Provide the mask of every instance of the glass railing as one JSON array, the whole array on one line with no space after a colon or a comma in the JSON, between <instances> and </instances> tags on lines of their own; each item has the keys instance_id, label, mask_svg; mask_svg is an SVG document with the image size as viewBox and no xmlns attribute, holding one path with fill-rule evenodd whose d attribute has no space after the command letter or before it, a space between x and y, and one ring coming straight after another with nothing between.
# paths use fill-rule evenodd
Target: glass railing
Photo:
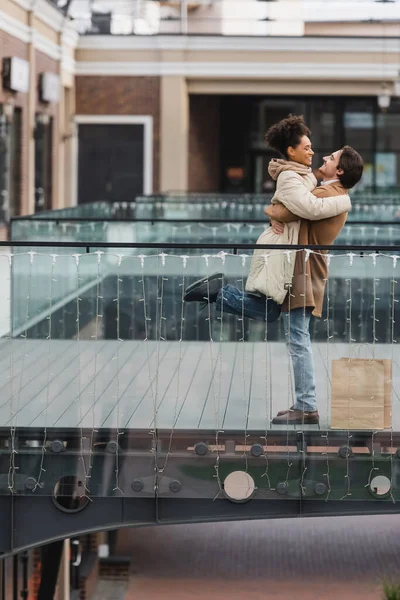
<instances>
[{"instance_id":1,"label":"glass railing","mask_svg":"<svg viewBox=\"0 0 400 600\"><path fill-rule=\"evenodd\" d=\"M239 220L192 220L186 219L176 220L159 218L152 220L142 219L138 220L98 219L94 220L88 219L17 219L11 222L11 241L28 241L32 239L43 241L87 242L91 244L99 242L166 243L211 243L238 244L255 242L268 225L266 217L263 213L258 221L253 219ZM348 221L335 242L341 244L400 244L400 222L378 222Z\"/></svg>"},{"instance_id":2,"label":"glass railing","mask_svg":"<svg viewBox=\"0 0 400 600\"><path fill-rule=\"evenodd\" d=\"M22 218L53 220L76 218L112 218L113 214L112 209L112 204L105 202L93 202L76 205L76 206L60 209L56 209L39 212Z\"/></svg>"},{"instance_id":3,"label":"glass railing","mask_svg":"<svg viewBox=\"0 0 400 600\"><path fill-rule=\"evenodd\" d=\"M165 195L137 196L132 202L100 202L81 204L74 207L52 211L45 211L28 217L32 219L50 219L54 220L69 219L106 219L129 220L146 219L157 220L161 219L174 220L237 220L241 221L254 220L265 220L264 209L270 202L272 195L262 194L182 194L177 193ZM385 222L400 221L400 194L390 193L373 194L360 192L352 195L352 209L348 217L348 221L379 222Z\"/></svg>"},{"instance_id":4,"label":"glass railing","mask_svg":"<svg viewBox=\"0 0 400 600\"><path fill-rule=\"evenodd\" d=\"M287 501L303 499L296 511L311 512L310 502L333 502L320 510L335 512L339 500L361 509L356 501L376 502L370 510L377 511L376 501L400 501L397 472L400 437L400 361L398 317L400 294L400 246L332 247L322 259L316 246L299 255L299 264L306 279L307 261L322 260L329 264L322 318L312 317L310 329L316 381L319 424L273 424L272 419L295 402L284 315L272 323L265 320L266 299L257 298L258 319L248 319L244 300L233 315L225 304L184 302L184 290L197 279L219 273L216 283L225 299L230 285L244 292L253 246L198 246L196 255L189 246L134 248L128 244L81 246L54 244L49 254L39 242L2 248L0 255L3 330L9 316L9 325L0 342L1 395L0 410L0 474L7 483L0 492L53 497L56 507L64 511L92 510L97 496L124 496L144 499L182 499L188 511L172 515L166 504L160 505L159 520L200 519L249 516L243 507L226 509L228 501L263 500L257 516L290 511ZM274 250L294 261L300 248L264 247L267 266Z\"/></svg>"}]
</instances>

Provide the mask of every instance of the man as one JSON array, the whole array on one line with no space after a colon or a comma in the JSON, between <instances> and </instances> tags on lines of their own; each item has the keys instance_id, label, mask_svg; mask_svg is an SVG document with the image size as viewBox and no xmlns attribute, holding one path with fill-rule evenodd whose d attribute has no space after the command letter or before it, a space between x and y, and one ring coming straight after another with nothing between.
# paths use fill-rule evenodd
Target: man
<instances>
[{"instance_id":1,"label":"man","mask_svg":"<svg viewBox=\"0 0 400 600\"><path fill-rule=\"evenodd\" d=\"M284 314L289 349L292 360L295 385L296 404L287 411L282 411L273 419L272 424L310 424L319 422L316 400L314 369L309 329L311 316L321 317L325 286L328 273L324 252L310 254L306 262L305 252L297 252L291 290L287 296L282 307ZM321 198L344 194L360 180L363 170L363 159L350 145L324 158L319 173L322 177L321 186L312 191L314 195ZM346 222L347 212L334 217L317 221L301 220L298 244L303 245L332 245ZM283 230L283 223L299 219L281 204L272 204L265 209L265 213L270 217L272 227L279 235Z\"/></svg>"}]
</instances>

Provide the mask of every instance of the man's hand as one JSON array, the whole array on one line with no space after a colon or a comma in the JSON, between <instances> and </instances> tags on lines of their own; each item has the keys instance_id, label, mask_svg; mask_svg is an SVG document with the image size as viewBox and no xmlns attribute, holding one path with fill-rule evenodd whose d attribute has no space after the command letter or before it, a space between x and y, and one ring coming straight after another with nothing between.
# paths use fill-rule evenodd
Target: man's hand
<instances>
[{"instance_id":1,"label":"man's hand","mask_svg":"<svg viewBox=\"0 0 400 600\"><path fill-rule=\"evenodd\" d=\"M271 218L270 222L272 229L275 234L279 235L283 234L284 230L284 224L276 220L272 219Z\"/></svg>"}]
</instances>

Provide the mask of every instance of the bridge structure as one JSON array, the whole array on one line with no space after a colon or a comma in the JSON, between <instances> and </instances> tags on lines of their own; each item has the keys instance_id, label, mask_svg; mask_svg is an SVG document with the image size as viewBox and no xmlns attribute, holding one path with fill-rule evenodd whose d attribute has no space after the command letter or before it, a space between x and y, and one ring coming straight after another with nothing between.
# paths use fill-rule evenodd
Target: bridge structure
<instances>
[{"instance_id":1,"label":"bridge structure","mask_svg":"<svg viewBox=\"0 0 400 600\"><path fill-rule=\"evenodd\" d=\"M306 261L312 252L327 251L329 265L324 316L311 327L320 418L319 425L278 426L270 423L277 412L293 405L293 381L283 322L254 321L183 301L184 288L199 277L222 272L222 284L230 283L244 289L254 244L200 242L121 242L116 238L111 241L14 241L0 250L3 306L0 370L2 374L0 409L0 554L5 557L34 546L93 531L148 524L321 515L398 513L400 505L399 310L400 289L398 245L311 247L301 254ZM390 363L391 373L385 376L385 407L377 398L375 381L368 381L360 415L353 411L354 386L349 376L348 389L338 404L345 418L340 426L334 418L334 363L340 360ZM279 249L291 261L303 247L263 247L267 255Z\"/></svg>"}]
</instances>

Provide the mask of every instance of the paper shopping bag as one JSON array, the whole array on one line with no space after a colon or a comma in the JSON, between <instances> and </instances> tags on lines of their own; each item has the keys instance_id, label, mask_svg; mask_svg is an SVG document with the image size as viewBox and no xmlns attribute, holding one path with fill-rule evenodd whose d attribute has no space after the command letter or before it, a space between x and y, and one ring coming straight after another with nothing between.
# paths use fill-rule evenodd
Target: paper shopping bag
<instances>
[{"instance_id":1,"label":"paper shopping bag","mask_svg":"<svg viewBox=\"0 0 400 600\"><path fill-rule=\"evenodd\" d=\"M383 429L391 426L391 360L351 358L353 359L344 358L332 361L331 421L331 429Z\"/></svg>"}]
</instances>

